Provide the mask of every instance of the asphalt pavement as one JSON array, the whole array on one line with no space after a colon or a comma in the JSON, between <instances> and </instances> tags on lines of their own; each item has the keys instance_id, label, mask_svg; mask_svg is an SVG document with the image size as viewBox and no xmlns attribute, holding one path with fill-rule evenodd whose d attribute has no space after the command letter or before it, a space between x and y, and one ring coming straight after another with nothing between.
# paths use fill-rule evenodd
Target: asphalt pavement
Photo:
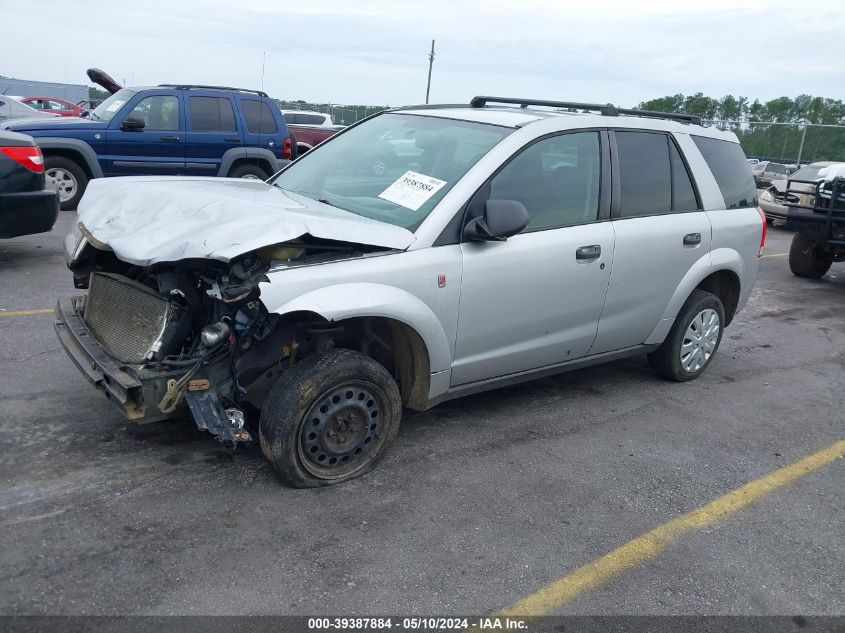
<instances>
[{"instance_id":1,"label":"asphalt pavement","mask_svg":"<svg viewBox=\"0 0 845 633\"><path fill-rule=\"evenodd\" d=\"M61 251L61 239L76 215L64 212L52 233L0 242L0 614L487 614L513 603L649 531L845 437L845 264L836 264L820 282L794 278L787 266L790 233L773 227L751 302L728 328L716 358L704 376L687 384L668 383L651 372L643 358L614 363L453 401L404 419L395 447L373 473L345 485L317 490L292 490L279 485L257 446L233 454L188 423L130 424L86 382L58 346L49 312L58 298L75 294ZM753 504L681 535L653 556L554 606L554 614L844 614L843 463L839 458L769 492Z\"/></svg>"}]
</instances>

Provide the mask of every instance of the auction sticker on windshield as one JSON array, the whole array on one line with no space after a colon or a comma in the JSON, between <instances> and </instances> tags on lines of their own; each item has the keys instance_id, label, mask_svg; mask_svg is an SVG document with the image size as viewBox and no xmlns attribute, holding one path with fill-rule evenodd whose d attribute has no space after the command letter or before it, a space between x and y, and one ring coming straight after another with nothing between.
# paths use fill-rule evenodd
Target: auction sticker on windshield
<instances>
[{"instance_id":1,"label":"auction sticker on windshield","mask_svg":"<svg viewBox=\"0 0 845 633\"><path fill-rule=\"evenodd\" d=\"M448 182L412 171L408 171L398 179L380 194L378 197L411 210L416 211L443 187Z\"/></svg>"}]
</instances>

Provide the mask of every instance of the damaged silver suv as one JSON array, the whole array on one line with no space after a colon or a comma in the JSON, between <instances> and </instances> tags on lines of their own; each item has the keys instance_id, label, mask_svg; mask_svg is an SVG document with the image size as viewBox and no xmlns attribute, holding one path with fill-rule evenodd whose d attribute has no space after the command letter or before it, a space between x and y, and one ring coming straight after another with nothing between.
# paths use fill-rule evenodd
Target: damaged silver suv
<instances>
[{"instance_id":1,"label":"damaged silver suv","mask_svg":"<svg viewBox=\"0 0 845 633\"><path fill-rule=\"evenodd\" d=\"M747 301L756 277L766 231L744 155L734 135L701 127L693 117L586 104L478 97L467 106L407 107L381 113L343 131L264 182L213 178L139 177L93 180L79 207L79 223L64 245L76 286L89 292L57 305L56 328L61 343L78 368L130 419L143 422L190 415L197 426L234 445L259 436L262 450L284 482L294 486L324 486L357 477L372 468L397 433L403 408L421 411L449 398L645 352L657 372L677 382L696 378L712 360L725 328ZM572 107L593 114L561 112Z\"/></svg>"}]
</instances>

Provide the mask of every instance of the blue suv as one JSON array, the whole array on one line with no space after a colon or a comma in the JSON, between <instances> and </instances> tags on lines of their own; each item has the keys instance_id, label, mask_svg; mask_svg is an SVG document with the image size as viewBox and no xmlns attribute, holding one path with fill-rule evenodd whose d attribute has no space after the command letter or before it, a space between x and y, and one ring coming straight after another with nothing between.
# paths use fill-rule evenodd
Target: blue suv
<instances>
[{"instance_id":1,"label":"blue suv","mask_svg":"<svg viewBox=\"0 0 845 633\"><path fill-rule=\"evenodd\" d=\"M265 92L222 87L187 85L162 85L154 87L121 88L88 114L87 118L56 118L10 122L4 127L33 136L44 154L46 179L58 188L62 209L75 209L91 178L138 175L174 175L215 176L266 179L293 157L294 145L278 106Z\"/></svg>"}]
</instances>

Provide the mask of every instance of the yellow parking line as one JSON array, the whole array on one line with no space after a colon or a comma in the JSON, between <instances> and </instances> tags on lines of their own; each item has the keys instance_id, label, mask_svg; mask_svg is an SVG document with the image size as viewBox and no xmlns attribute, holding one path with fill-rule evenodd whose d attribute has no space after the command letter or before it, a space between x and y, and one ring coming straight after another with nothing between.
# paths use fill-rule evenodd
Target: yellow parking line
<instances>
[{"instance_id":1,"label":"yellow parking line","mask_svg":"<svg viewBox=\"0 0 845 633\"><path fill-rule=\"evenodd\" d=\"M786 256L790 253L777 253L773 254L770 254L762 255L762 258L766 258L779 257Z\"/></svg>"},{"instance_id":2,"label":"yellow parking line","mask_svg":"<svg viewBox=\"0 0 845 633\"><path fill-rule=\"evenodd\" d=\"M23 310L15 311L0 311L0 317L6 317L27 316L45 314L53 313L55 309L51 308L44 308L42 309Z\"/></svg>"},{"instance_id":3,"label":"yellow parking line","mask_svg":"<svg viewBox=\"0 0 845 633\"><path fill-rule=\"evenodd\" d=\"M523 616L547 614L585 593L600 586L630 569L654 558L674 540L690 531L724 519L764 497L770 493L800 478L845 455L845 440L841 440L826 448L732 491L697 509L682 515L638 537L594 561L585 565L530 594L496 614L500 616Z\"/></svg>"}]
</instances>

